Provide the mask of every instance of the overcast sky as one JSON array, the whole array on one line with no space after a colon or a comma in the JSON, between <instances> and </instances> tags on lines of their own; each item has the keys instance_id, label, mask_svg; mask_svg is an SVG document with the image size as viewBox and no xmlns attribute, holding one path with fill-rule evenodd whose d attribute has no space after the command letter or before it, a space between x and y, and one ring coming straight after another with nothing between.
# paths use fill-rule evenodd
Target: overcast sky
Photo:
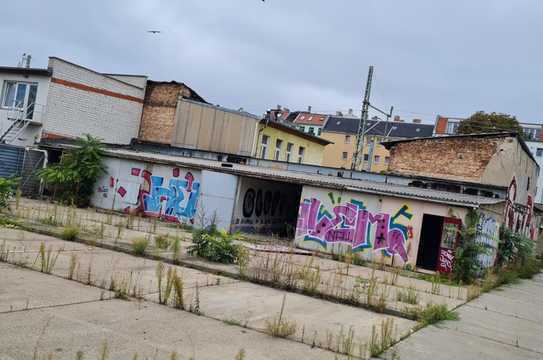
<instances>
[{"instance_id":1,"label":"overcast sky","mask_svg":"<svg viewBox=\"0 0 543 360\"><path fill-rule=\"evenodd\" d=\"M432 123L436 115L467 116L478 110L504 112L516 115L521 121L539 123L543 122L543 2L535 0L395 0L207 0L98 0L86 1L64 0L7 1L2 7L0 65L15 65L23 52L31 52L35 67L46 67L48 56L57 56L102 72L147 74L154 80L174 80L187 83L209 102L232 108L242 107L258 115L279 104L294 110L312 105L314 111L331 112L353 108L360 111L362 93L369 65L375 65L372 104L385 108L395 105L396 113L406 118L420 117ZM150 29L163 31L156 35L146 33Z\"/></svg>"}]
</instances>

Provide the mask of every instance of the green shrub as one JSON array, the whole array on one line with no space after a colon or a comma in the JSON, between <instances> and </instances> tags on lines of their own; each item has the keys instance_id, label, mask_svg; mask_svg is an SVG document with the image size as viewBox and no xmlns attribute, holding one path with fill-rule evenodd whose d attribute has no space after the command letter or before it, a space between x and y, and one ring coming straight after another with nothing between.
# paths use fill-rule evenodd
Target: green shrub
<instances>
[{"instance_id":1,"label":"green shrub","mask_svg":"<svg viewBox=\"0 0 543 360\"><path fill-rule=\"evenodd\" d=\"M500 229L500 240L498 250L497 265L500 267L513 264L520 266L524 265L525 262L535 257L535 242L529 238L519 233L515 233L503 225Z\"/></svg>"},{"instance_id":2,"label":"green shrub","mask_svg":"<svg viewBox=\"0 0 543 360\"><path fill-rule=\"evenodd\" d=\"M144 255L147 248L149 244L149 240L145 238L138 238L133 240L132 245L133 252L137 255L141 256Z\"/></svg>"},{"instance_id":3,"label":"green shrub","mask_svg":"<svg viewBox=\"0 0 543 360\"><path fill-rule=\"evenodd\" d=\"M61 234L61 238L68 241L72 241L76 240L76 239L79 234L79 229L75 227L65 227Z\"/></svg>"},{"instance_id":4,"label":"green shrub","mask_svg":"<svg viewBox=\"0 0 543 360\"><path fill-rule=\"evenodd\" d=\"M0 209L5 208L8 206L9 201L14 194L15 194L15 190L18 184L18 179L10 178L11 179L0 177Z\"/></svg>"},{"instance_id":5,"label":"green shrub","mask_svg":"<svg viewBox=\"0 0 543 360\"><path fill-rule=\"evenodd\" d=\"M202 230L194 231L192 238L193 244L189 247L188 252L189 254L198 256L214 262L225 263L236 263L241 255L241 246L234 243L232 236L224 232L218 232L212 228L210 231Z\"/></svg>"},{"instance_id":6,"label":"green shrub","mask_svg":"<svg viewBox=\"0 0 543 360\"><path fill-rule=\"evenodd\" d=\"M162 250L166 250L170 247L171 241L171 239L166 235L165 235L160 234L155 237L155 246L160 249Z\"/></svg>"},{"instance_id":7,"label":"green shrub","mask_svg":"<svg viewBox=\"0 0 543 360\"><path fill-rule=\"evenodd\" d=\"M474 210L470 210L466 216L465 220L465 224L460 233L460 243L456 250L453 271L453 277L455 281L464 283L465 284L470 284L483 273L478 259L479 255L489 252L485 245L476 242L477 232L477 227L480 217L478 213Z\"/></svg>"},{"instance_id":8,"label":"green shrub","mask_svg":"<svg viewBox=\"0 0 543 360\"><path fill-rule=\"evenodd\" d=\"M432 304L428 304L426 308L419 313L419 318L422 323L426 325L435 324L441 321L450 320L458 320L459 318L458 313L449 310L445 304L438 305Z\"/></svg>"}]
</instances>

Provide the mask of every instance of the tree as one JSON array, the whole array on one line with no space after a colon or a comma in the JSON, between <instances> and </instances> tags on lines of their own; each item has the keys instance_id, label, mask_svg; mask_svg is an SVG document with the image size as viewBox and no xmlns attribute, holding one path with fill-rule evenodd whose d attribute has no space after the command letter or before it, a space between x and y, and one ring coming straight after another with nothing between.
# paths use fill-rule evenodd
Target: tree
<instances>
[{"instance_id":1,"label":"tree","mask_svg":"<svg viewBox=\"0 0 543 360\"><path fill-rule=\"evenodd\" d=\"M98 139L86 134L85 137L77 140L77 147L63 154L60 163L53 165L42 170L37 175L48 184L53 186L53 197L59 196L61 200L80 206L87 206L94 191L94 186L99 177L107 171L103 163L103 145Z\"/></svg>"},{"instance_id":2,"label":"tree","mask_svg":"<svg viewBox=\"0 0 543 360\"><path fill-rule=\"evenodd\" d=\"M522 128L516 118L516 117L506 114L491 112L493 113L486 113L480 110L468 118L460 122L458 130L458 134L486 133L501 132L516 132L521 136L523 136Z\"/></svg>"}]
</instances>

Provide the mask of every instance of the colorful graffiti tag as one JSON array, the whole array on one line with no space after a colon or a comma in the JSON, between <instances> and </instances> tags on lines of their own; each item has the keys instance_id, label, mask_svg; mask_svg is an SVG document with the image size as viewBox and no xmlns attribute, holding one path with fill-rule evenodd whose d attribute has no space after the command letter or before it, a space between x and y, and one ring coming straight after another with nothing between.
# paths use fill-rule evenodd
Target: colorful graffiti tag
<instances>
[{"instance_id":1,"label":"colorful graffiti tag","mask_svg":"<svg viewBox=\"0 0 543 360\"><path fill-rule=\"evenodd\" d=\"M499 225L496 219L484 213L480 213L475 242L484 245L487 251L478 255L478 262L482 268L488 268L494 265L499 239Z\"/></svg>"},{"instance_id":2,"label":"colorful graffiti tag","mask_svg":"<svg viewBox=\"0 0 543 360\"><path fill-rule=\"evenodd\" d=\"M398 254L405 263L408 259L406 244L411 232L409 227L398 222L401 218L411 220L413 215L409 211L409 207L405 205L392 215L384 213L372 213L366 209L363 202L352 199L350 202L342 203L340 198L336 202L331 194L329 194L333 203L338 203L333 208L331 213L325 209L321 201L315 198L304 199L300 205L297 226L297 236L303 236L305 241L314 241L325 247L332 244L342 243L351 245L353 252L371 248L375 250L383 250L387 256Z\"/></svg>"},{"instance_id":3,"label":"colorful graffiti tag","mask_svg":"<svg viewBox=\"0 0 543 360\"><path fill-rule=\"evenodd\" d=\"M131 190L134 184L138 186L137 195L137 202L135 206L129 205L124 207L124 211L128 213L142 213L147 216L160 218L172 222L181 222L188 221L193 222L197 209L197 203L200 196L200 183L195 178L191 172L187 172L181 179L181 172L179 168L172 169L172 175L166 186L166 181L164 177L155 175L148 171L137 168L131 168L131 180L125 183L116 179L110 178L110 186L116 188L116 193L122 199L128 199L135 190Z\"/></svg>"},{"instance_id":4,"label":"colorful graffiti tag","mask_svg":"<svg viewBox=\"0 0 543 360\"><path fill-rule=\"evenodd\" d=\"M535 239L535 227L532 221L533 211L533 200L532 195L528 194L527 197L526 204L519 204L517 200L517 195L518 191L517 186L517 181L514 176L508 189L505 207L504 208L504 217L507 227L513 231L528 236L533 240Z\"/></svg>"}]
</instances>

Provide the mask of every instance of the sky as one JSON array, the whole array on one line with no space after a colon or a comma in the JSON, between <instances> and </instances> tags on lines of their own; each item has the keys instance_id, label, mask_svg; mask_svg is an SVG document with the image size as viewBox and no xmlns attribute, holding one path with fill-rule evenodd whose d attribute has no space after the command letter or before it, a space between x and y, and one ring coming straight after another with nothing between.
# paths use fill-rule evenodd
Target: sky
<instances>
[{"instance_id":1,"label":"sky","mask_svg":"<svg viewBox=\"0 0 543 360\"><path fill-rule=\"evenodd\" d=\"M242 108L258 115L279 105L295 110L305 110L310 104L314 112L332 113L352 108L359 113L369 65L375 66L371 99L372 105L386 110L394 106L394 114L406 119L420 118L431 124L437 115L466 117L478 110L513 114L522 122L543 123L543 83L543 2L535 0L395 0L145 0L101 0L85 1L63 0L8 1L2 8L0 65L15 66L23 53L32 53L32 67L46 67L48 56L57 56L101 72L143 74L154 80L173 80L186 83L209 102L234 109ZM150 34L146 30L161 30L161 34Z\"/></svg>"}]
</instances>

